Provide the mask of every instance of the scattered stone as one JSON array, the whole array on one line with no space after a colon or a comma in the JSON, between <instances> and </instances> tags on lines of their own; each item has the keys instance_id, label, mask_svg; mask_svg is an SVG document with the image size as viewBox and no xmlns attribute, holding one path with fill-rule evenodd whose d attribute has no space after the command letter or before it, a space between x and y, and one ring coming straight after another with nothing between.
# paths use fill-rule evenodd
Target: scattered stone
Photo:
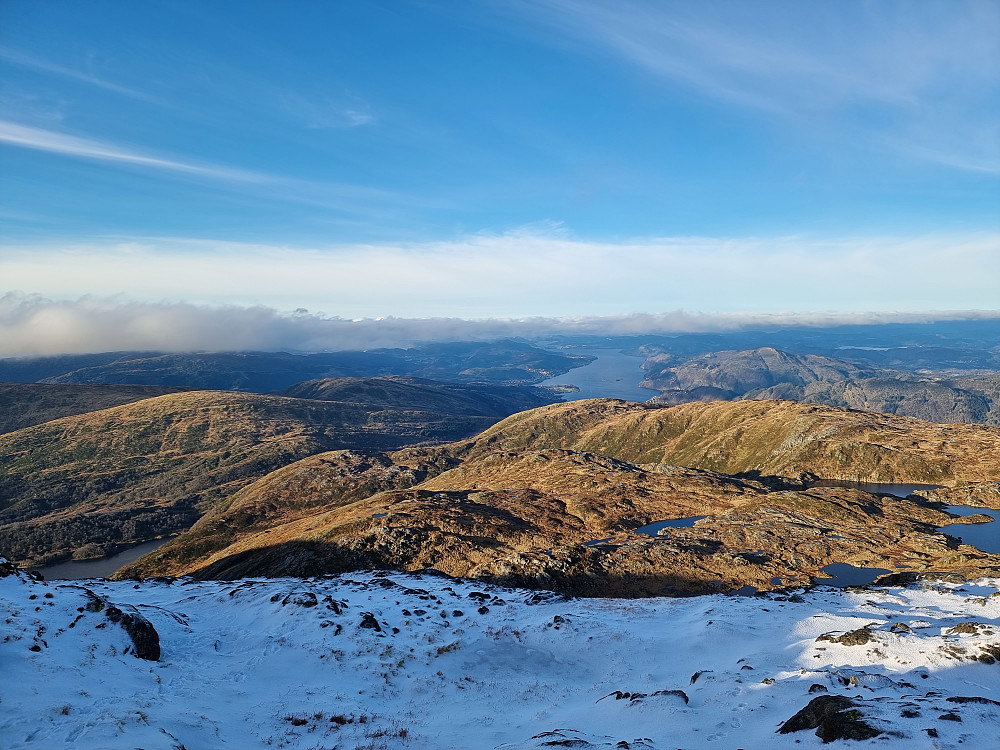
<instances>
[{"instance_id":1,"label":"scattered stone","mask_svg":"<svg viewBox=\"0 0 1000 750\"><path fill-rule=\"evenodd\" d=\"M844 633L838 637L828 633L817 636L816 641L826 641L851 646L863 645L875 640L869 624L861 628Z\"/></svg>"},{"instance_id":2,"label":"scattered stone","mask_svg":"<svg viewBox=\"0 0 1000 750\"><path fill-rule=\"evenodd\" d=\"M687 705L690 699L684 691L675 689L665 689L656 691L650 694L637 692L614 691L596 701L599 702L609 697L614 696L616 700L628 700L632 703L648 697L659 696L672 696L681 698Z\"/></svg>"},{"instance_id":3,"label":"scattered stone","mask_svg":"<svg viewBox=\"0 0 1000 750\"><path fill-rule=\"evenodd\" d=\"M808 689L808 693L812 694L815 693L824 693L828 692L828 688L821 684L817 683L813 683Z\"/></svg>"},{"instance_id":4,"label":"scattered stone","mask_svg":"<svg viewBox=\"0 0 1000 750\"><path fill-rule=\"evenodd\" d=\"M282 605L285 606L289 604L305 607L314 607L318 606L318 601L316 595L311 592L294 592L286 596L282 601Z\"/></svg>"},{"instance_id":5,"label":"scattered stone","mask_svg":"<svg viewBox=\"0 0 1000 750\"><path fill-rule=\"evenodd\" d=\"M372 613L368 612L362 612L363 619L358 627L371 629L381 633L382 629L379 623Z\"/></svg>"},{"instance_id":6,"label":"scattered stone","mask_svg":"<svg viewBox=\"0 0 1000 750\"><path fill-rule=\"evenodd\" d=\"M945 631L945 634L967 634L978 635L981 625L982 624L975 622L967 621L965 622L961 622Z\"/></svg>"},{"instance_id":7,"label":"scattered stone","mask_svg":"<svg viewBox=\"0 0 1000 750\"><path fill-rule=\"evenodd\" d=\"M956 722L960 722L962 721L961 717L957 714L953 712L948 712L939 716L939 720L943 720Z\"/></svg>"},{"instance_id":8,"label":"scattered stone","mask_svg":"<svg viewBox=\"0 0 1000 750\"><path fill-rule=\"evenodd\" d=\"M990 705L1000 706L1000 701L977 696L953 696L946 699L949 702L960 704L972 703Z\"/></svg>"}]
</instances>

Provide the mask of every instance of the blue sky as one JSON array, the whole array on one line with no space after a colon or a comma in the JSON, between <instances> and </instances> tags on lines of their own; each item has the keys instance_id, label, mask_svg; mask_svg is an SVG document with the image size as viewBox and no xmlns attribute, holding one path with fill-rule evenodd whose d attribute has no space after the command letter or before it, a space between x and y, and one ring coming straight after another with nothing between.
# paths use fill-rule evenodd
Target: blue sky
<instances>
[{"instance_id":1,"label":"blue sky","mask_svg":"<svg viewBox=\"0 0 1000 750\"><path fill-rule=\"evenodd\" d=\"M64 301L87 295L121 300L305 308L331 316L488 317L600 315L687 310L714 312L996 310L1000 297L1000 3L955 0L887 2L573 2L569 0L437 2L202 2L175 0L59 2L4 0L0 5L0 222L0 288Z\"/></svg>"}]
</instances>

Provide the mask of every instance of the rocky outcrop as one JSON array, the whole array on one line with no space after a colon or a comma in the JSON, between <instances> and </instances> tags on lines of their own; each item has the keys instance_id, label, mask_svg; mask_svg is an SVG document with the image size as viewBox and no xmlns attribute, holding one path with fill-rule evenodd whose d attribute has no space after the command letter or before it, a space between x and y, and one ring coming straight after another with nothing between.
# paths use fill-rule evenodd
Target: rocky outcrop
<instances>
[{"instance_id":1,"label":"rocky outcrop","mask_svg":"<svg viewBox=\"0 0 1000 750\"><path fill-rule=\"evenodd\" d=\"M822 695L813 699L802 709L789 719L778 729L778 733L785 734L815 728L815 733L825 744L840 739L863 740L878 736L882 732L862 720L860 711L856 710L857 703L844 696L832 695Z\"/></svg>"},{"instance_id":2,"label":"rocky outcrop","mask_svg":"<svg viewBox=\"0 0 1000 750\"><path fill-rule=\"evenodd\" d=\"M159 636L153 625L131 605L114 605L105 598L88 589L83 589L89 600L85 608L88 612L99 612L103 611L107 620L120 626L130 638L133 644L133 653L137 658L153 661L158 661L161 654Z\"/></svg>"}]
</instances>

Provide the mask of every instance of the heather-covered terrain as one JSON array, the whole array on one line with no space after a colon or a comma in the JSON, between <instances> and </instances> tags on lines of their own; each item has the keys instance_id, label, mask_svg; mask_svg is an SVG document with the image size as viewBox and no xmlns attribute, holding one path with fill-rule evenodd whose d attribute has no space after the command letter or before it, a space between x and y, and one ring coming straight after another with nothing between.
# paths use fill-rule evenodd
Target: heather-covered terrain
<instances>
[{"instance_id":1,"label":"heather-covered terrain","mask_svg":"<svg viewBox=\"0 0 1000 750\"><path fill-rule=\"evenodd\" d=\"M1000 557L957 542L936 529L954 521L942 501L916 496L905 499L843 487L809 487L804 466L815 466L828 478L947 483L964 488L984 507L1000 508L998 430L979 426L949 425L795 403L750 401L660 407L609 400L594 400L552 405L514 415L467 441L377 455L339 452L315 456L259 479L217 507L186 533L119 572L121 576L192 575L203 578L324 574L371 568L417 571L433 567L451 575L588 596L678 595L754 587L763 591L824 578L823 567L837 562L898 572L934 570L967 576L1000 575ZM638 531L649 523L687 518L688 522L649 533ZM991 523L984 515L961 521ZM875 467L873 474L853 474L866 466Z\"/></svg>"},{"instance_id":2,"label":"heather-covered terrain","mask_svg":"<svg viewBox=\"0 0 1000 750\"><path fill-rule=\"evenodd\" d=\"M411 443L442 442L477 433L504 415L545 400L540 390L484 386L480 409L476 408L477 387L376 378L340 381L342 401L211 391L181 392L55 420L0 435L0 545L12 559L42 561L62 556L97 557L123 544L147 540L188 528L202 513L249 482L306 456L335 449L392 450ZM380 396L395 391L391 400Z\"/></svg>"},{"instance_id":3,"label":"heather-covered terrain","mask_svg":"<svg viewBox=\"0 0 1000 750\"><path fill-rule=\"evenodd\" d=\"M30 383L0 383L0 434L13 431L60 418L95 411L162 395L188 390L180 387L162 386L108 385L65 385Z\"/></svg>"}]
</instances>

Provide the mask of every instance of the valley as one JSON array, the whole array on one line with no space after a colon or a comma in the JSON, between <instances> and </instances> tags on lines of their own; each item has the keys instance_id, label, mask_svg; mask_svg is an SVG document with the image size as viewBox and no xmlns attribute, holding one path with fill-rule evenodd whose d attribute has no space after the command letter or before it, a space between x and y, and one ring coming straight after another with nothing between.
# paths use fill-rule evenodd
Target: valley
<instances>
[{"instance_id":1,"label":"valley","mask_svg":"<svg viewBox=\"0 0 1000 750\"><path fill-rule=\"evenodd\" d=\"M881 410L808 402L817 387L864 390L873 379L926 386L926 345L916 370L887 375L887 348L864 343L854 349L829 333L810 339L812 349L860 355L852 362L823 353L789 354L773 347L698 353L706 344L759 343L752 333L651 340L550 340L540 347L505 341L325 355L125 355L5 362L8 369L68 382L6 385L12 430L0 435L0 549L23 565L107 556L137 544L158 545L117 573L121 577L193 576L201 579L328 574L373 568L416 572L430 568L458 577L585 596L679 596L720 591L777 590L823 580L827 566L848 564L903 576L933 572L971 577L997 574L997 556L939 531L954 524L990 524L989 515L949 513L949 506L1000 508L999 429L977 421L929 421ZM816 479L941 486L904 499L857 487L820 487ZM328 377L297 381L272 394L191 389L210 382L257 387L325 367ZM453 379L431 380L410 375L328 376L330 367L378 368L393 365ZM981 340L960 335L945 357L970 369L983 363L963 354ZM661 393L647 403L585 396L600 392L639 396ZM99 384L108 380L153 380L149 385ZM989 381L979 370L966 369L966 380ZM976 400L953 400L951 414ZM765 397L791 389L794 400ZM653 534L636 532L652 523L663 527ZM575 382L578 392L552 387ZM904 397L894 411L908 411Z\"/></svg>"},{"instance_id":2,"label":"valley","mask_svg":"<svg viewBox=\"0 0 1000 750\"><path fill-rule=\"evenodd\" d=\"M770 590L811 584L832 562L879 568L904 576L931 571L974 577L1000 574L1000 558L940 533L938 527L951 523L992 523L987 516L956 517L946 512L943 492L966 493L965 503L1000 510L1000 431L975 425L940 425L911 419L780 401L714 402L669 407L598 399L555 404L515 415L466 441L373 455L337 452L310 457L246 486L180 536L117 574L121 577L177 576L231 579L249 576L311 576L365 569L434 570L502 585L547 589L578 596L676 596L743 589ZM845 487L813 487L807 466L819 469L819 476L845 480L947 483L953 487L902 498ZM655 536L635 532L651 522L703 515L692 525L662 528Z\"/></svg>"}]
</instances>

